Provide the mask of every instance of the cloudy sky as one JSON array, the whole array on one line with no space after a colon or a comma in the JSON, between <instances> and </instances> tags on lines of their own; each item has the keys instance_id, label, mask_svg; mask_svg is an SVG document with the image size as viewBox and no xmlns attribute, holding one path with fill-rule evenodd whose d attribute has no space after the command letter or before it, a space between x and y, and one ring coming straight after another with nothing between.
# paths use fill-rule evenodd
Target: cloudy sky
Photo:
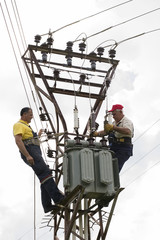
<instances>
[{"instance_id":1,"label":"cloudy sky","mask_svg":"<svg viewBox=\"0 0 160 240\"><path fill-rule=\"evenodd\" d=\"M160 103L159 91L160 87L159 75L160 31L150 31L160 28L160 9L121 25L118 24L142 14L160 8L160 0L133 0L126 4L61 30L54 35L54 48L65 49L66 42L74 40L82 33L90 35L112 26L113 28L88 40L88 52L92 51L100 44L107 40L112 39L118 42L142 33L147 33L142 36L122 43L117 48L116 57L120 62L108 93L109 107L116 103L124 104L124 110L127 117L133 120L135 126L134 147L134 155L125 165L121 173L121 186L126 189L120 194L108 234L108 240L124 240L157 239L159 235L160 197L159 185L160 179L160 143L159 139L160 119L159 109ZM53 1L49 0L5 1L1 0L0 23L1 36L0 53L1 78L0 83L1 123L1 157L0 180L0 239L7 240L24 240L33 239L34 226L33 221L33 186L34 176L31 170L21 161L12 133L12 125L19 120L19 112L21 108L28 105L28 103L22 82L24 79L33 109L35 108L29 86L21 60L21 56L25 50L21 43L13 12L13 6L17 5L27 45L34 44L34 35L43 34L57 29L63 26L123 2L119 0L108 1L104 0L83 0L79 1L69 0ZM39 184L36 180L36 229L37 239L52 239L52 231L48 228L40 229L41 221L44 215L40 200ZM8 26L10 34L22 75L19 71L5 23L4 16ZM18 49L11 26L10 18L15 29L20 49ZM105 112L105 107L103 107L97 120L101 125ZM80 114L80 123L86 122L88 115ZM72 119L73 107L67 109L68 118ZM78 108L83 108L78 101ZM40 125L38 118L36 124ZM64 239L60 234L59 238Z\"/></svg>"}]
</instances>

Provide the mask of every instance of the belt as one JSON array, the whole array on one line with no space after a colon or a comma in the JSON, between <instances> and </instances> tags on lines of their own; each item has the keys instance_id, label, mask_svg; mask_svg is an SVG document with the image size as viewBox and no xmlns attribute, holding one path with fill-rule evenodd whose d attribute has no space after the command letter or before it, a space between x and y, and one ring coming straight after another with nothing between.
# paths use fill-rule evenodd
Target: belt
<instances>
[{"instance_id":1,"label":"belt","mask_svg":"<svg viewBox=\"0 0 160 240\"><path fill-rule=\"evenodd\" d=\"M31 144L40 146L40 142L38 138L31 138L29 139L23 140L23 143L26 145L30 145Z\"/></svg>"},{"instance_id":2,"label":"belt","mask_svg":"<svg viewBox=\"0 0 160 240\"><path fill-rule=\"evenodd\" d=\"M127 137L123 137L125 138L116 138L115 137L114 142L121 143L130 143L131 145L132 141L131 143L131 138Z\"/></svg>"}]
</instances>

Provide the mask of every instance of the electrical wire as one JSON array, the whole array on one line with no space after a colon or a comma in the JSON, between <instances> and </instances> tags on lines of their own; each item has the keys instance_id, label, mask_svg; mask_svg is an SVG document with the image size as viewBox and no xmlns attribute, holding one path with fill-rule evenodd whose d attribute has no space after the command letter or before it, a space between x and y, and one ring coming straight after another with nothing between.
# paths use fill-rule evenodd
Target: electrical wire
<instances>
[{"instance_id":1,"label":"electrical wire","mask_svg":"<svg viewBox=\"0 0 160 240\"><path fill-rule=\"evenodd\" d=\"M134 143L140 138L147 132L155 125L160 121L160 119L159 119L156 121L151 125L141 134L132 142Z\"/></svg>"},{"instance_id":2,"label":"electrical wire","mask_svg":"<svg viewBox=\"0 0 160 240\"><path fill-rule=\"evenodd\" d=\"M125 173L134 166L147 156L160 146L160 144L159 144L154 147L148 152L139 159L131 166L124 171L123 172L121 175L123 175Z\"/></svg>"},{"instance_id":3,"label":"electrical wire","mask_svg":"<svg viewBox=\"0 0 160 240\"><path fill-rule=\"evenodd\" d=\"M102 33L116 27L127 23L136 19L144 16L154 12L158 10L160 10L160 8L155 8L157 9L154 9L150 11L144 13L136 16L127 20L124 21L120 23L114 25L102 30L87 37L87 39L91 38L92 37ZM83 39L79 39L79 41L81 40Z\"/></svg>"},{"instance_id":4,"label":"electrical wire","mask_svg":"<svg viewBox=\"0 0 160 240\"><path fill-rule=\"evenodd\" d=\"M148 155L152 152L158 147L159 147L159 144L154 147L152 149L139 159L133 164L124 171L123 172L121 175L125 174L129 170L134 166L137 164ZM138 136L133 143L134 143L138 140L147 132L156 124L160 121L160 119L159 119L155 122L148 128L140 135L139 134L139 138Z\"/></svg>"},{"instance_id":5,"label":"electrical wire","mask_svg":"<svg viewBox=\"0 0 160 240\"><path fill-rule=\"evenodd\" d=\"M108 39L110 40L106 40L99 44L93 51L94 51L100 46L106 42L113 41L116 43L108 45L111 46L117 44L115 40L113 39ZM105 48L105 47L104 46L104 48Z\"/></svg>"},{"instance_id":6,"label":"electrical wire","mask_svg":"<svg viewBox=\"0 0 160 240\"><path fill-rule=\"evenodd\" d=\"M14 46L11 36L8 26L4 13L1 3L0 4L0 5L2 13L5 23L8 34L11 44L14 55L17 65L18 69L22 82L25 92L29 105L30 107L31 105L27 91L24 80L22 74L18 60Z\"/></svg>"},{"instance_id":7,"label":"electrical wire","mask_svg":"<svg viewBox=\"0 0 160 240\"><path fill-rule=\"evenodd\" d=\"M61 30L74 24L76 24L80 22L90 18L98 15L102 13L110 10L125 4L130 2L134 0L128 0L130 1L126 1L124 2L111 7L97 13L93 14L89 16L76 21L71 23L59 28L56 30L50 33L52 34L57 32ZM41 36L45 36L49 34L47 32L46 34L42 34Z\"/></svg>"},{"instance_id":8,"label":"electrical wire","mask_svg":"<svg viewBox=\"0 0 160 240\"><path fill-rule=\"evenodd\" d=\"M26 95L30 108L31 106L31 105L25 84L22 74L16 53L11 37L7 23L2 7L2 6L1 4L1 8L4 19L8 33L12 47L14 54L17 64L21 78ZM36 190L35 181L35 173L34 175L34 239L36 239L36 227L35 229L36 221L36 212L35 208L36 210L36 205L35 200L36 202L35 194L36 196L35 188ZM14 35L18 48L20 54L21 56L21 52L20 48L16 35L13 24L12 23L9 11L7 6L6 1L4 1L7 11L10 22Z\"/></svg>"},{"instance_id":9,"label":"electrical wire","mask_svg":"<svg viewBox=\"0 0 160 240\"><path fill-rule=\"evenodd\" d=\"M24 41L24 43L27 49L27 45L25 36L22 24L20 16L16 2L16 0L14 0L14 4L15 4L16 11L18 18L18 19L20 26L20 31L18 32L22 32L22 38ZM18 24L17 23L17 25L18 25ZM22 40L22 42L23 42L23 41Z\"/></svg>"},{"instance_id":10,"label":"electrical wire","mask_svg":"<svg viewBox=\"0 0 160 240\"><path fill-rule=\"evenodd\" d=\"M73 81L72 77L69 71L67 71L67 72L70 77L72 81L74 92L74 99L75 101L74 106L76 107L77 106L76 101L76 96L75 85Z\"/></svg>"},{"instance_id":11,"label":"electrical wire","mask_svg":"<svg viewBox=\"0 0 160 240\"><path fill-rule=\"evenodd\" d=\"M13 10L17 25L19 31L22 44L24 49L28 48L27 47L27 46L24 35L22 26L20 20L19 13L18 15L18 19L17 16L16 12L17 11L18 12L17 6L16 6L16 11L15 8L12 0L11 1L11 2ZM21 32L22 29L22 34ZM16 5L16 1L15 4ZM19 23L20 21L20 25Z\"/></svg>"},{"instance_id":12,"label":"electrical wire","mask_svg":"<svg viewBox=\"0 0 160 240\"><path fill-rule=\"evenodd\" d=\"M155 32L160 30L160 28L156 29L154 29L149 31L138 34L133 36L120 41L115 43L116 44L112 44L105 46L104 47L104 48L111 47L114 49L120 44L124 42L128 41L141 36Z\"/></svg>"},{"instance_id":13,"label":"electrical wire","mask_svg":"<svg viewBox=\"0 0 160 240\"><path fill-rule=\"evenodd\" d=\"M160 29L156 29L156 30L149 31L149 32L138 35L139 36L146 34L151 32L160 30ZM143 175L153 167L159 163L159 162L155 164L154 164L151 168L145 171L141 176ZM132 39L134 37L130 38L129 38L120 42L119 43L119 44L125 41ZM149 154L150 152L154 151L154 149L155 149L160 145L157 146L151 151L144 156L143 158ZM133 182L138 178L140 177L139 175L136 179L129 184L127 186L131 184ZM75 105L76 103L76 99L75 100ZM75 87L74 90L75 92ZM76 96L74 97L76 98ZM72 77L71 78L72 80ZM158 119L158 121L159 121L159 120ZM137 139L136 138L136 140L137 140Z\"/></svg>"},{"instance_id":14,"label":"electrical wire","mask_svg":"<svg viewBox=\"0 0 160 240\"><path fill-rule=\"evenodd\" d=\"M14 27L12 22L8 8L5 0L4 0L8 15L10 22L14 35L16 42L19 52L20 56L22 55L18 41ZM32 89L31 84L29 80L28 74L26 68L24 67L24 68L28 81L28 85L29 83L30 90L32 94L33 100L35 104L37 111L38 114L38 109L34 95L34 93ZM33 118L34 122L34 123L36 127L37 133L38 131L37 125L35 119L35 118ZM18 26L19 34L21 35L20 29ZM45 160L47 163L46 156L44 153L45 159ZM16 10L18 11L17 4L16 6ZM27 97L28 95L27 89L26 88ZM19 15L19 20L21 23L20 17ZM24 38L25 40L24 31L23 33ZM29 102L30 107L31 107L31 103ZM43 154L44 152L43 148L42 146ZM17 24L19 23L16 20ZM23 30L22 24L21 27ZM24 64L23 62L23 67L24 65ZM13 3L12 6L13 8ZM41 124L42 126L42 121ZM14 11L15 13L15 10ZM16 17L16 14L15 15ZM24 84L25 86L25 83ZM29 97L28 98L29 100Z\"/></svg>"},{"instance_id":15,"label":"electrical wire","mask_svg":"<svg viewBox=\"0 0 160 240\"><path fill-rule=\"evenodd\" d=\"M14 28L10 14L6 1L4 0L4 1L8 15L13 32L14 36L14 37L16 41L17 46L19 51L20 56L22 55L19 43L16 35L15 28ZM27 88L25 86L25 82L22 76L22 74L19 63L18 62L18 57L16 56L16 52L12 41L12 45L13 47L11 48L14 48L15 55L17 60L17 63L19 67L19 71L21 72L21 79L23 83L24 89L25 87L25 91L30 108L31 106L31 102L29 100L28 91L27 93ZM26 68L24 68L25 70L25 71L28 81L30 88L34 101L35 101L34 95L33 92L30 81L29 80L28 74L27 73ZM35 123L35 119L34 117L34 122L37 130L38 132L36 121ZM11 36L10 34L10 38L11 40ZM9 27L8 30L9 32ZM20 32L19 33L21 36ZM24 66L24 64L22 65ZM7 25L7 22L6 23ZM8 25L7 26L8 28Z\"/></svg>"},{"instance_id":16,"label":"electrical wire","mask_svg":"<svg viewBox=\"0 0 160 240\"><path fill-rule=\"evenodd\" d=\"M160 163L160 161L157 162L145 171L143 173L136 177L136 178L126 185L127 188L129 186L136 181L138 179L144 175L154 167ZM159 145L156 147L160 146L160 143Z\"/></svg>"},{"instance_id":17,"label":"electrical wire","mask_svg":"<svg viewBox=\"0 0 160 240\"><path fill-rule=\"evenodd\" d=\"M16 41L20 56L22 55L18 41L14 27L12 22L8 8L5 0L4 0L7 11L11 26L12 26L12 28L14 35ZM35 99L33 90L32 89L31 84L29 80L28 74L26 68L24 67L24 68L27 78L31 93L32 93L33 100L35 104L37 111L38 114L38 107ZM23 28L21 23L21 27L22 30L25 43L26 43L25 38L25 37L24 33ZM21 22L20 18L20 14L19 16L17 5L16 6L16 8L19 19L20 24ZM34 119L33 117L34 123L36 127L37 133L38 131L37 125L35 119L35 118ZM14 10L13 2L12 4L13 10L15 14L14 14L16 18L15 8ZM21 34L20 27L18 27L19 33L21 37ZM45 159L45 160L47 163L46 156L44 153ZM42 121L40 121L42 126L43 129ZM31 107L31 103L29 102L30 107ZM16 23L18 24L18 22L16 19ZM43 148L42 146L43 154L44 152ZM22 37L21 40L22 42ZM28 97L28 92L27 95ZM14 3L16 4L16 2ZM23 65L24 66L24 62ZM25 86L25 83L24 84ZM27 93L27 90L26 91Z\"/></svg>"},{"instance_id":18,"label":"electrical wire","mask_svg":"<svg viewBox=\"0 0 160 240\"><path fill-rule=\"evenodd\" d=\"M2 13L6 27L11 44L15 59L16 59L16 61L20 75L25 92L30 108L31 106L31 102L30 102L26 86L23 78L22 73L18 59L14 45L12 39L7 22L3 9L1 3L0 4L0 5ZM20 56L21 54L20 45L19 45L15 30L12 22L8 7L6 3L6 1L4 1L5 5L8 15L13 32L16 42L19 52ZM34 176L34 239L36 239L36 207L36 194L35 177L35 173ZM17 25L18 23L16 16L15 9L14 10L14 13L16 20ZM34 118L35 126L37 126L35 120ZM18 28L20 34L20 29L18 26ZM17 5L16 7L17 11L18 11ZM13 7L13 2L12 5L13 9L15 7ZM21 40L23 43L22 38L22 36L21 39ZM24 47L24 44L22 43L23 47ZM32 93L33 95L33 91L31 91ZM28 77L27 73L26 74ZM25 70L26 72L26 69ZM31 85L30 86L31 88Z\"/></svg>"},{"instance_id":19,"label":"electrical wire","mask_svg":"<svg viewBox=\"0 0 160 240\"><path fill-rule=\"evenodd\" d=\"M123 40L117 43L116 47L120 44L127 41L132 39L135 38L142 36L146 34L153 33L151 32L159 31L160 29L159 27L159 29L155 29L147 32L144 32L140 34L134 36Z\"/></svg>"}]
</instances>

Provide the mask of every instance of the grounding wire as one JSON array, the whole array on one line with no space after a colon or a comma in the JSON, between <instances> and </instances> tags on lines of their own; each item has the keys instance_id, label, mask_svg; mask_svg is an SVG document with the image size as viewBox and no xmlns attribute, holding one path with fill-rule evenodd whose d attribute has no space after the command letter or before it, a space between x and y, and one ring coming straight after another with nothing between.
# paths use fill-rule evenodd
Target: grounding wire
<instances>
[{"instance_id":1,"label":"grounding wire","mask_svg":"<svg viewBox=\"0 0 160 240\"><path fill-rule=\"evenodd\" d=\"M124 2L111 7L97 13L93 14L89 16L76 21L66 25L60 28L59 28L56 30L50 33L52 34L61 30L74 24L76 24L80 22L95 16L102 13L106 11L108 11L112 9L120 6L130 2L134 0L128 0L130 1L126 1ZM47 32L46 34L42 34L41 36L49 35L48 34Z\"/></svg>"},{"instance_id":2,"label":"grounding wire","mask_svg":"<svg viewBox=\"0 0 160 240\"><path fill-rule=\"evenodd\" d=\"M124 24L134 20L138 18L142 17L146 15L156 11L159 10L160 10L160 8L155 8L157 9L154 9L150 11L144 13L131 18L122 22L109 27L102 30L87 37L87 39L91 38L92 37L102 33L106 31L116 27ZM80 42L82 39L79 39Z\"/></svg>"}]
</instances>

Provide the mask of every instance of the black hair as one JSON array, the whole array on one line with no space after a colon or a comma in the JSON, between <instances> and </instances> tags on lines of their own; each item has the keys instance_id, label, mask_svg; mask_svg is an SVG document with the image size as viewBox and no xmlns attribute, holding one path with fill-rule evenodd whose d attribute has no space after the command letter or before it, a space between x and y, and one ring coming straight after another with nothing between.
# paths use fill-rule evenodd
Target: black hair
<instances>
[{"instance_id":1,"label":"black hair","mask_svg":"<svg viewBox=\"0 0 160 240\"><path fill-rule=\"evenodd\" d=\"M30 110L32 109L28 107L23 107L25 108L22 108L20 112L20 116L23 116L24 113L28 113L29 109Z\"/></svg>"}]
</instances>

